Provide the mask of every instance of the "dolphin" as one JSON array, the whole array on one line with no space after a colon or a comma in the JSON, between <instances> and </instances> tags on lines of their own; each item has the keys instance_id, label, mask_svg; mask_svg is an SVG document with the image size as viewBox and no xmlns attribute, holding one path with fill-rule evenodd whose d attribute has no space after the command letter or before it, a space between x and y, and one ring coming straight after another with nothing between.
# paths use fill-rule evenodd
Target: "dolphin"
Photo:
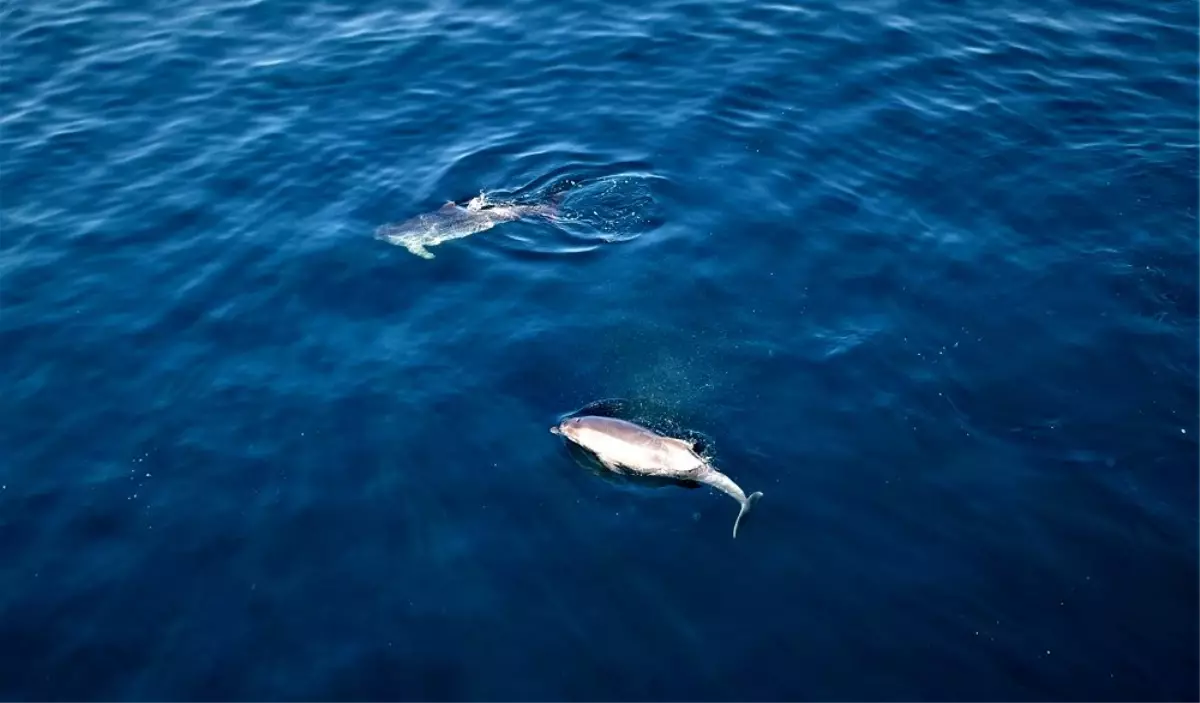
<instances>
[{"instance_id":1,"label":"dolphin","mask_svg":"<svg viewBox=\"0 0 1200 703\"><path fill-rule=\"evenodd\" d=\"M659 434L647 428L619 418L591 415L569 417L550 429L551 433L565 438L591 452L606 469L618 474L663 478L709 485L727 494L739 502L740 510L733 527L733 536L735 540L741 519L761 496L762 492L755 492L747 496L737 484L715 468L695 451L695 443Z\"/></svg>"},{"instance_id":2,"label":"dolphin","mask_svg":"<svg viewBox=\"0 0 1200 703\"><path fill-rule=\"evenodd\" d=\"M541 216L553 220L557 212L556 203L536 205L528 205L513 203L491 203L482 192L463 207L450 200L435 211L421 214L400 223L380 226L375 233L376 238L404 247L410 252L425 259L435 258L427 248L446 241L460 238L489 229L500 223L518 220L531 215Z\"/></svg>"}]
</instances>

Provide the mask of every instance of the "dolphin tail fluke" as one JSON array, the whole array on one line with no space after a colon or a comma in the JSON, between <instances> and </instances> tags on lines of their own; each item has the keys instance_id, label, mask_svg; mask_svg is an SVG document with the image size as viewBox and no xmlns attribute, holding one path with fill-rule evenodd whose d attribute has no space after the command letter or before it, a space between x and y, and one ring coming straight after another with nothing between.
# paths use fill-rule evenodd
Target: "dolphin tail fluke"
<instances>
[{"instance_id":1,"label":"dolphin tail fluke","mask_svg":"<svg viewBox=\"0 0 1200 703\"><path fill-rule=\"evenodd\" d=\"M733 538L736 539L738 528L743 517L750 511L753 506L762 496L762 492L757 491L746 497L745 501L741 503L741 507L733 528Z\"/></svg>"},{"instance_id":2,"label":"dolphin tail fluke","mask_svg":"<svg viewBox=\"0 0 1200 703\"><path fill-rule=\"evenodd\" d=\"M577 185L576 181L567 179L552 186L548 191L545 197L542 207L542 212L550 219L557 219L560 205L567 193Z\"/></svg>"},{"instance_id":3,"label":"dolphin tail fluke","mask_svg":"<svg viewBox=\"0 0 1200 703\"><path fill-rule=\"evenodd\" d=\"M541 209L544 216L551 220L557 220L559 213L559 206L564 197L565 192L557 192L550 195L546 200Z\"/></svg>"},{"instance_id":4,"label":"dolphin tail fluke","mask_svg":"<svg viewBox=\"0 0 1200 703\"><path fill-rule=\"evenodd\" d=\"M755 492L747 497L739 486L724 474L708 465L704 468L692 479L711 486L728 495L739 503L740 511L734 525L733 536L736 540L738 528L742 519L751 509L756 501L762 496L762 492Z\"/></svg>"}]
</instances>

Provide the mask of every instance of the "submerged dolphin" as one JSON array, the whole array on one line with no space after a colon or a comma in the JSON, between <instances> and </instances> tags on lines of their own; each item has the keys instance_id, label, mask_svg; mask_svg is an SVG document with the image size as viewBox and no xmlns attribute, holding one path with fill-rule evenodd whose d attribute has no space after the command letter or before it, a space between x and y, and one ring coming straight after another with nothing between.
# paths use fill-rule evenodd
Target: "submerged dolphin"
<instances>
[{"instance_id":1,"label":"submerged dolphin","mask_svg":"<svg viewBox=\"0 0 1200 703\"><path fill-rule=\"evenodd\" d=\"M375 237L403 247L412 253L426 259L434 258L428 247L490 229L499 223L517 220L532 215L553 219L557 213L555 203L547 205L525 205L513 203L491 204L483 193L470 201L464 208L451 201L434 212L421 214L398 224L383 225L376 230Z\"/></svg>"},{"instance_id":2,"label":"submerged dolphin","mask_svg":"<svg viewBox=\"0 0 1200 703\"><path fill-rule=\"evenodd\" d=\"M740 510L733 528L733 537L736 538L739 522L763 493L755 492L747 496L739 486L696 453L694 443L661 435L644 427L618 418L588 415L570 417L550 429L551 433L564 437L594 454L603 466L614 473L666 478L709 485L729 495L739 502Z\"/></svg>"}]
</instances>

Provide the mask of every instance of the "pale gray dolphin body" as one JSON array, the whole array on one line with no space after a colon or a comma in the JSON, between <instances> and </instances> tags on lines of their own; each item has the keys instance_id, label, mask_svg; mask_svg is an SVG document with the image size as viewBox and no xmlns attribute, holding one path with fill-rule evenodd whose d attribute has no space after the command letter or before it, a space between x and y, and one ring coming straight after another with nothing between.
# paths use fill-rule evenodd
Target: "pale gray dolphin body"
<instances>
[{"instance_id":1,"label":"pale gray dolphin body","mask_svg":"<svg viewBox=\"0 0 1200 703\"><path fill-rule=\"evenodd\" d=\"M739 502L740 510L733 528L733 537L736 538L739 522L763 493L755 492L747 496L739 486L697 454L692 443L681 439L664 436L644 427L618 418L599 416L575 416L566 419L550 430L554 434L564 437L594 454L603 466L614 473L659 477L706 484L727 494Z\"/></svg>"},{"instance_id":2,"label":"pale gray dolphin body","mask_svg":"<svg viewBox=\"0 0 1200 703\"><path fill-rule=\"evenodd\" d=\"M381 226L376 231L376 237L405 248L412 253L428 260L435 257L427 248L447 241L464 237L490 229L499 223L514 221L533 214L553 219L555 212L554 205L489 204L481 193L464 208L449 201L436 211L422 214L400 223Z\"/></svg>"}]
</instances>

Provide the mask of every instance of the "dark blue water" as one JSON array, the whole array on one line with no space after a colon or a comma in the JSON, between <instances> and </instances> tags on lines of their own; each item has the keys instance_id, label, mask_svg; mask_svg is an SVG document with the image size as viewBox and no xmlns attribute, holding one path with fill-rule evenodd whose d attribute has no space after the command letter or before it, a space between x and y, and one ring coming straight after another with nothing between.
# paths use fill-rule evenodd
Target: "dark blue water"
<instances>
[{"instance_id":1,"label":"dark blue water","mask_svg":"<svg viewBox=\"0 0 1200 703\"><path fill-rule=\"evenodd\" d=\"M1198 647L1197 4L1119 0L713 2L229 0L9 2L0 25L4 109L0 122L0 697L7 699L373 699L612 700L973 699L1196 700ZM732 540L736 503L715 491L622 484L587 471L547 429L564 413L609 396L625 398L662 422L709 437L716 464L762 500ZM535 201L565 184L561 221L522 220L434 247L428 261L373 237L374 229L486 191Z\"/></svg>"}]
</instances>

